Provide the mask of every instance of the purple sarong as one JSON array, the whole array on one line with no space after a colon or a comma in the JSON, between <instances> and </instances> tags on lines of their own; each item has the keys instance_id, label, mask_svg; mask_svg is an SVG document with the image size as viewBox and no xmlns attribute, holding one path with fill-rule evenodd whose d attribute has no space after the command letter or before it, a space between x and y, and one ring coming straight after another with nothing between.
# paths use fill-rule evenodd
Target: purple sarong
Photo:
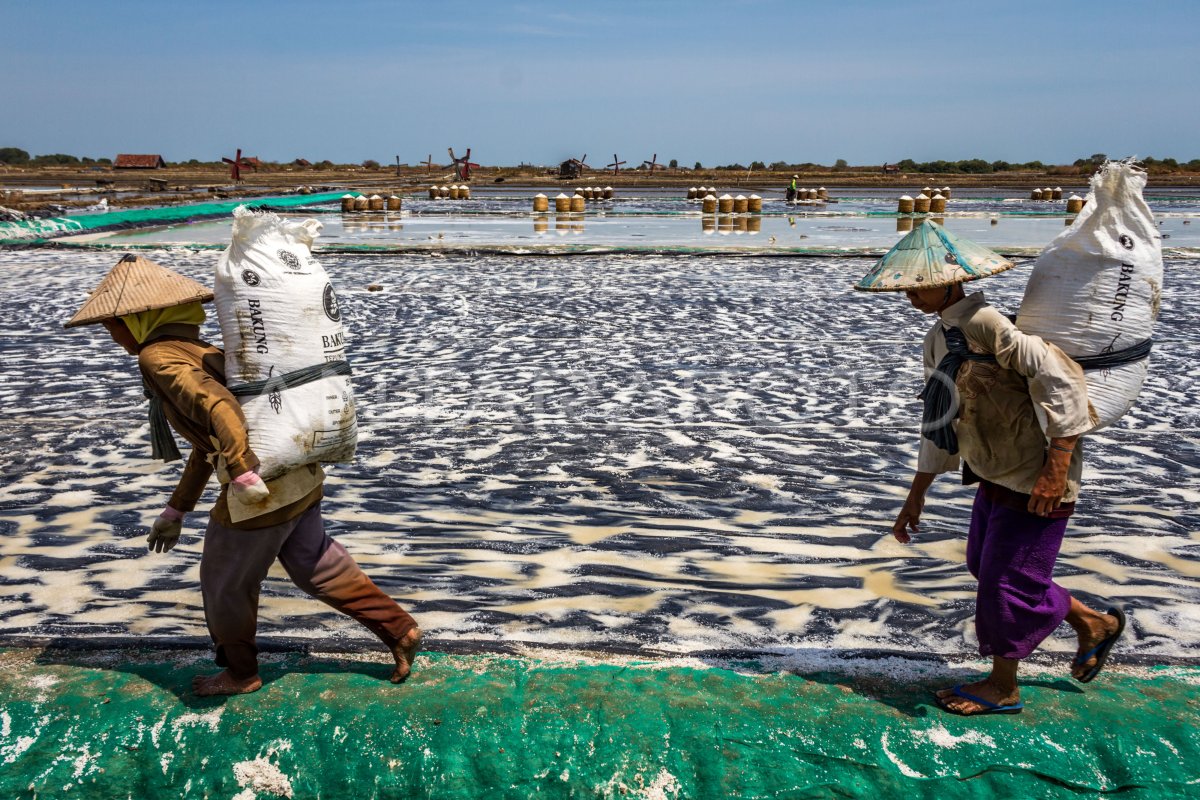
<instances>
[{"instance_id":1,"label":"purple sarong","mask_svg":"<svg viewBox=\"0 0 1200 800\"><path fill-rule=\"evenodd\" d=\"M1071 599L1068 591L1053 582L1052 574L1070 514L1056 518L1043 518L1016 507L1019 503L1012 500L1027 497L983 481L975 497L967 546L967 565L978 581L975 625L981 655L1013 659L1025 659L1064 620L1070 608Z\"/></svg>"}]
</instances>

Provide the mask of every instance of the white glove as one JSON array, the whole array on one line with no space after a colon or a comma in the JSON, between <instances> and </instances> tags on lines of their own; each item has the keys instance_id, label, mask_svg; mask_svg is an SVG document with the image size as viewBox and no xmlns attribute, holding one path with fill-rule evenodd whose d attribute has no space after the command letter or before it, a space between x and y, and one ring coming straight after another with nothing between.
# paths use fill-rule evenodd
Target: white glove
<instances>
[{"instance_id":1,"label":"white glove","mask_svg":"<svg viewBox=\"0 0 1200 800\"><path fill-rule=\"evenodd\" d=\"M170 551L177 543L181 535L183 514L168 506L152 525L147 539L148 551L163 553Z\"/></svg>"},{"instance_id":2,"label":"white glove","mask_svg":"<svg viewBox=\"0 0 1200 800\"><path fill-rule=\"evenodd\" d=\"M234 498L244 505L253 505L264 501L269 495L269 490L266 484L256 472L249 471L233 479L230 483L230 490Z\"/></svg>"}]
</instances>

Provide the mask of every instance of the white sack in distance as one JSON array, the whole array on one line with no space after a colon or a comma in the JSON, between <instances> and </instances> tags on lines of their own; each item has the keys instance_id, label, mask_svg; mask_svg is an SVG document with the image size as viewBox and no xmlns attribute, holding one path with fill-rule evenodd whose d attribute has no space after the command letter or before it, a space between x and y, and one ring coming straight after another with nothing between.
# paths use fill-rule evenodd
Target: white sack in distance
<instances>
[{"instance_id":1,"label":"white sack in distance","mask_svg":"<svg viewBox=\"0 0 1200 800\"><path fill-rule=\"evenodd\" d=\"M310 247L322 228L317 220L287 221L274 214L255 213L241 206L234 211L232 243L218 259L214 284L215 304L224 341L226 381L231 388L326 363L345 360L343 327L338 303L326 272L312 255ZM352 462L358 440L355 406L349 375L333 375L299 386L239 398L246 418L251 448L261 461L260 475L268 481L298 466L315 462Z\"/></svg>"},{"instance_id":2,"label":"white sack in distance","mask_svg":"<svg viewBox=\"0 0 1200 800\"><path fill-rule=\"evenodd\" d=\"M1128 162L1107 162L1092 178L1086 204L1070 228L1054 239L1037 258L1025 292L1016 324L1020 330L1054 343L1073 358L1123 350L1151 337L1160 306L1163 271L1161 237L1142 194L1147 179L1145 173ZM1089 400L1100 420L1092 431L1115 423L1135 402L1148 370L1148 358L1110 370L1086 370Z\"/></svg>"}]
</instances>

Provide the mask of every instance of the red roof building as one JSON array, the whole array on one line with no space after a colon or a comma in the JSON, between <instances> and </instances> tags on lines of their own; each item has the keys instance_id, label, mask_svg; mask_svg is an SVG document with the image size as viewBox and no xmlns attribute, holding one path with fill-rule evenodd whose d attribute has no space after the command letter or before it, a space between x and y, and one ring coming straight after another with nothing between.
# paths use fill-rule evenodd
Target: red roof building
<instances>
[{"instance_id":1,"label":"red roof building","mask_svg":"<svg viewBox=\"0 0 1200 800\"><path fill-rule=\"evenodd\" d=\"M114 168L121 169L155 169L162 168L166 166L164 159L159 155L155 154L148 155L132 154L118 154L114 162Z\"/></svg>"}]
</instances>

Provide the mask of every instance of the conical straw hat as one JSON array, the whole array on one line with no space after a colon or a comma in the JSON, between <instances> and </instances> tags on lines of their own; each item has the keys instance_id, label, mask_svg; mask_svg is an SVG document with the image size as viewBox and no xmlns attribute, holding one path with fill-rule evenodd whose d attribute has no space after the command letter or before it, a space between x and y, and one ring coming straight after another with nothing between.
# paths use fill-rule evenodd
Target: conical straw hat
<instances>
[{"instance_id":1,"label":"conical straw hat","mask_svg":"<svg viewBox=\"0 0 1200 800\"><path fill-rule=\"evenodd\" d=\"M950 233L936 223L926 220L896 244L854 288L861 291L905 291L911 289L937 288L984 278L1012 268L1014 263L985 247Z\"/></svg>"},{"instance_id":2,"label":"conical straw hat","mask_svg":"<svg viewBox=\"0 0 1200 800\"><path fill-rule=\"evenodd\" d=\"M206 302L213 299L213 292L197 282L140 256L126 254L102 281L75 315L65 324L66 328L96 323L130 314L180 305L193 302Z\"/></svg>"}]
</instances>

